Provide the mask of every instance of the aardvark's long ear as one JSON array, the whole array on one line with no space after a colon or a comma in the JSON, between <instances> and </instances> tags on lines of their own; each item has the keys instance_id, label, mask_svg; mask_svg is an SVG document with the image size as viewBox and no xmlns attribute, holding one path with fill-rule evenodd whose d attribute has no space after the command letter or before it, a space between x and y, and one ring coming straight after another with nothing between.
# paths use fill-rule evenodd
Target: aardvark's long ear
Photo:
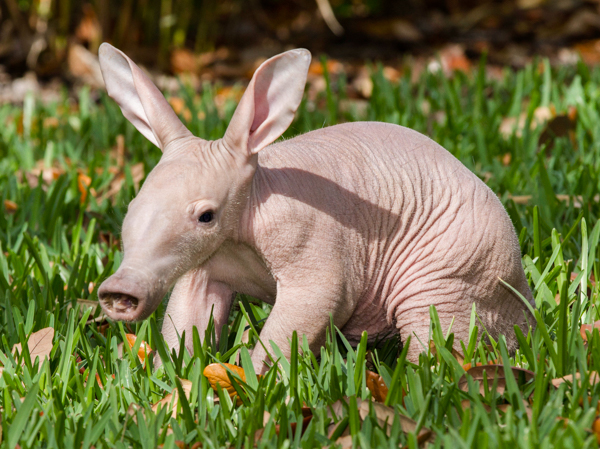
<instances>
[{"instance_id":1,"label":"aardvark's long ear","mask_svg":"<svg viewBox=\"0 0 600 449\"><path fill-rule=\"evenodd\" d=\"M119 105L125 117L150 141L164 151L170 141L183 137L192 136L191 132L182 123L159 90L135 63L122 52L109 44L103 43L99 49L100 65L108 93Z\"/></svg>"},{"instance_id":2,"label":"aardvark's long ear","mask_svg":"<svg viewBox=\"0 0 600 449\"><path fill-rule=\"evenodd\" d=\"M249 155L256 153L277 139L288 127L291 123L302 98L311 56L309 51L304 49L296 49L278 55L264 62L256 71L235 112L224 136L225 141L233 150L242 151Z\"/></svg>"}]
</instances>

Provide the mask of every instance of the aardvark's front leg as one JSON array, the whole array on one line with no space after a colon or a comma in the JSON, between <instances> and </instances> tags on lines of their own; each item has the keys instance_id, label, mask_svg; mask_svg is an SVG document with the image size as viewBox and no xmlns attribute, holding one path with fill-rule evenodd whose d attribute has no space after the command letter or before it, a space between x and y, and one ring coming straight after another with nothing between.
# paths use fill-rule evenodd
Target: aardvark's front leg
<instances>
[{"instance_id":1,"label":"aardvark's front leg","mask_svg":"<svg viewBox=\"0 0 600 449\"><path fill-rule=\"evenodd\" d=\"M170 349L179 349L179 338L185 330L185 345L189 352L193 354L193 326L197 327L201 340L210 321L211 310L213 310L214 324L217 338L219 338L223 325L227 322L234 293L226 285L210 280L208 274L202 269L195 269L182 276L177 282L170 297L163 323L162 332L166 342Z\"/></svg>"},{"instance_id":2,"label":"aardvark's front leg","mask_svg":"<svg viewBox=\"0 0 600 449\"><path fill-rule=\"evenodd\" d=\"M334 325L341 329L353 312L348 304L344 304L342 296L332 292L330 288L321 287L307 282L301 287L286 287L278 282L277 296L275 304L260 334L260 339L272 355L273 360L277 360L270 344L271 340L279 347L289 361L290 355L290 346L293 330L297 332L300 342L302 335L306 335L311 351L317 354L326 341L326 330L330 323L330 316L332 316ZM264 374L268 368L266 362L270 364L266 352L259 341L252 353L252 360L256 372Z\"/></svg>"}]
</instances>

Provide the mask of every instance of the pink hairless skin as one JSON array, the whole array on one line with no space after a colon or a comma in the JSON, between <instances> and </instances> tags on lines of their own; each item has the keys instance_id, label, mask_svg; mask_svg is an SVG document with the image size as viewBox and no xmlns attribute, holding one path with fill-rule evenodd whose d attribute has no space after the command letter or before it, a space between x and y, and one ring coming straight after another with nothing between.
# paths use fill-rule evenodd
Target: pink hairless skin
<instances>
[{"instance_id":1,"label":"pink hairless skin","mask_svg":"<svg viewBox=\"0 0 600 449\"><path fill-rule=\"evenodd\" d=\"M414 362L429 340L429 307L436 306L442 326L455 332L455 347L468 338L472 304L492 338L504 334L510 351L517 347L513 325L527 326L528 307L504 282L534 304L521 264L520 251L513 225L495 194L445 149L416 131L395 125L373 122L348 123L317 130L288 140L272 143L287 129L302 98L311 57L307 49L292 50L269 59L257 69L222 139L210 142L196 137L184 126L155 85L124 53L105 43L100 48L100 62L109 95L119 104L124 116L164 154L129 207L122 229L124 259L118 270L101 285L98 295L106 314L114 320L135 321L149 317L172 287L162 331L168 345L178 348L178 337L185 331L187 347L190 351L193 325L203 337L212 309L217 333L227 320L235 292L248 294L274 305L260 336L267 345L272 339L288 357L293 330L306 337L312 350L319 351L331 319L350 341L357 341L364 330L372 337L397 331L402 339L413 336L407 357ZM267 355L261 344L251 354L257 372L265 372Z\"/></svg>"}]
</instances>

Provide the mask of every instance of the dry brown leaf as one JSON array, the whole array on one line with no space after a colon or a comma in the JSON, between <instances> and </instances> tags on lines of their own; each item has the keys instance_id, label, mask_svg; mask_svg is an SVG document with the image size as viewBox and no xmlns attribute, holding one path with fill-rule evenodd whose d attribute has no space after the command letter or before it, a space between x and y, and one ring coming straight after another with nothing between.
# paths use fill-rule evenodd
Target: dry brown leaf
<instances>
[{"instance_id":1,"label":"dry brown leaf","mask_svg":"<svg viewBox=\"0 0 600 449\"><path fill-rule=\"evenodd\" d=\"M373 88L373 81L368 70L365 67L359 70L357 75L352 83L352 86L356 91L359 94L364 98L370 98L372 94Z\"/></svg>"},{"instance_id":2,"label":"dry brown leaf","mask_svg":"<svg viewBox=\"0 0 600 449\"><path fill-rule=\"evenodd\" d=\"M268 422L269 421L271 416L269 412L265 410L263 413L263 426L266 426Z\"/></svg>"},{"instance_id":3,"label":"dry brown leaf","mask_svg":"<svg viewBox=\"0 0 600 449\"><path fill-rule=\"evenodd\" d=\"M585 324L581 326L580 331L581 336L584 341L587 342L588 340L588 331L591 335L593 333L593 329L596 328L600 330L600 319L592 324Z\"/></svg>"},{"instance_id":4,"label":"dry brown leaf","mask_svg":"<svg viewBox=\"0 0 600 449\"><path fill-rule=\"evenodd\" d=\"M138 350L137 354L140 360L143 364L148 355L152 353L151 347L144 341L142 341ZM132 350L136 342L137 336L133 334L126 334L126 338L129 345Z\"/></svg>"},{"instance_id":5,"label":"dry brown leaf","mask_svg":"<svg viewBox=\"0 0 600 449\"><path fill-rule=\"evenodd\" d=\"M385 402L388 392L388 388L380 375L371 371L366 370L366 386L371 392L373 399L379 402Z\"/></svg>"},{"instance_id":6,"label":"dry brown leaf","mask_svg":"<svg viewBox=\"0 0 600 449\"><path fill-rule=\"evenodd\" d=\"M48 359L53 348L54 328L48 327L31 334L27 344L31 359L32 365L39 356L40 364L46 359ZM18 343L13 346L12 354L22 353L22 348L21 343Z\"/></svg>"},{"instance_id":7,"label":"dry brown leaf","mask_svg":"<svg viewBox=\"0 0 600 449\"><path fill-rule=\"evenodd\" d=\"M503 365L491 364L473 367L467 370L467 374L459 380L459 388L463 391L468 391L468 380L467 376L470 375L474 381L479 381L480 394L485 395L486 393L484 382L483 383L484 375L487 379L488 388L492 388L495 378L497 379L496 392L499 394L503 394L506 387L505 374ZM519 368L512 367L513 374L516 378L518 383L526 383L535 378L535 373L531 371Z\"/></svg>"},{"instance_id":8,"label":"dry brown leaf","mask_svg":"<svg viewBox=\"0 0 600 449\"><path fill-rule=\"evenodd\" d=\"M576 108L571 107L567 113L554 116L551 120L547 122L546 126L539 138L538 144L540 147L546 145L546 149L547 151L551 149L554 143L554 139L567 136L574 131L576 124L577 111Z\"/></svg>"},{"instance_id":9,"label":"dry brown leaf","mask_svg":"<svg viewBox=\"0 0 600 449\"><path fill-rule=\"evenodd\" d=\"M394 417L397 415L399 419L402 431L406 433L412 433L416 431L417 427L417 423L412 419L398 413L392 408L379 403L364 401L357 399L358 408L361 419L363 420L369 415L369 406L373 407L374 412L377 417L379 424L381 428L386 428L386 424L388 437L391 433L391 427L394 421ZM431 431L426 428L421 428L417 437L419 441L424 438L426 440L431 437Z\"/></svg>"},{"instance_id":10,"label":"dry brown leaf","mask_svg":"<svg viewBox=\"0 0 600 449\"><path fill-rule=\"evenodd\" d=\"M385 78L393 83L397 83L400 79L402 76L402 72L399 70L393 67L389 66L385 66L382 71L382 73Z\"/></svg>"},{"instance_id":11,"label":"dry brown leaf","mask_svg":"<svg viewBox=\"0 0 600 449\"><path fill-rule=\"evenodd\" d=\"M36 167L26 172L20 170L16 173L20 182L28 181L26 182L33 188L38 187L40 174L41 175L44 190L46 190L46 186L50 184L66 172L63 167L46 167L43 160L41 160L36 163Z\"/></svg>"},{"instance_id":12,"label":"dry brown leaf","mask_svg":"<svg viewBox=\"0 0 600 449\"><path fill-rule=\"evenodd\" d=\"M99 202L101 203L106 199L110 199L114 202L116 199L116 195L120 192L125 181L125 174L123 171L119 171L115 176L111 182L107 191L100 197ZM140 162L130 167L131 174L135 189L139 189L139 184L145 176L144 166L142 162Z\"/></svg>"},{"instance_id":13,"label":"dry brown leaf","mask_svg":"<svg viewBox=\"0 0 600 449\"><path fill-rule=\"evenodd\" d=\"M328 439L332 439L335 434L339 434L338 439L344 436L350 435L350 430L348 421L345 422L341 420L337 422L332 422L328 427ZM341 429L342 425L344 428L343 430Z\"/></svg>"},{"instance_id":14,"label":"dry brown leaf","mask_svg":"<svg viewBox=\"0 0 600 449\"><path fill-rule=\"evenodd\" d=\"M353 443L352 436L348 434L349 435L344 435L339 437L336 441L336 445L340 445L342 449L352 449L353 447Z\"/></svg>"},{"instance_id":15,"label":"dry brown leaf","mask_svg":"<svg viewBox=\"0 0 600 449\"><path fill-rule=\"evenodd\" d=\"M4 206L5 210L8 214L12 214L16 212L18 208L18 205L14 202L10 200L6 199L5 201L4 199Z\"/></svg>"},{"instance_id":16,"label":"dry brown leaf","mask_svg":"<svg viewBox=\"0 0 600 449\"><path fill-rule=\"evenodd\" d=\"M572 385L575 379L580 387L582 382L582 380L579 372L574 375L576 376L571 375L567 375L560 378L553 379L551 382L554 387L558 388L561 384L566 382ZM589 385L595 385L600 383L600 376L597 372L593 371L589 373Z\"/></svg>"},{"instance_id":17,"label":"dry brown leaf","mask_svg":"<svg viewBox=\"0 0 600 449\"><path fill-rule=\"evenodd\" d=\"M178 394L178 390L175 386L171 393L167 394L164 398L156 403L152 406L152 410L156 413L159 407L163 408L168 407L172 410L172 416L177 417ZM179 379L182 385L183 392L188 400L189 399L192 387L192 382L188 380L184 379Z\"/></svg>"},{"instance_id":18,"label":"dry brown leaf","mask_svg":"<svg viewBox=\"0 0 600 449\"><path fill-rule=\"evenodd\" d=\"M173 73L177 74L190 72L193 73L197 72L199 68L199 61L197 57L194 53L189 50L185 49L176 49L171 52L171 56L170 60L171 64L171 69Z\"/></svg>"},{"instance_id":19,"label":"dry brown leaf","mask_svg":"<svg viewBox=\"0 0 600 449\"><path fill-rule=\"evenodd\" d=\"M358 398L356 399L360 417L363 421L368 415L371 406L378 420L379 425L382 429L386 429L388 436L391 434L391 427L394 421L395 416L398 416L402 431L406 433L410 433L415 431L417 427L417 423L413 420L396 412L393 408L389 407L377 402L365 401ZM333 419L340 420L343 414L344 403L349 403L349 398L346 397L331 404L328 408L328 416ZM419 443L430 439L432 435L431 430L422 427L417 436ZM332 436L339 423L337 422L329 425L329 436Z\"/></svg>"},{"instance_id":20,"label":"dry brown leaf","mask_svg":"<svg viewBox=\"0 0 600 449\"><path fill-rule=\"evenodd\" d=\"M348 402L348 398L345 398L345 400L340 400L336 401L328 406L327 409L327 416L331 419L337 421L343 418L343 404Z\"/></svg>"},{"instance_id":21,"label":"dry brown leaf","mask_svg":"<svg viewBox=\"0 0 600 449\"><path fill-rule=\"evenodd\" d=\"M595 286L596 284L595 277L593 273L590 274L590 278L589 280L592 286ZM570 279L572 283L574 281L575 281L579 273L573 272L572 271ZM594 200L596 201L600 200L600 198L596 199Z\"/></svg>"},{"instance_id":22,"label":"dry brown leaf","mask_svg":"<svg viewBox=\"0 0 600 449\"><path fill-rule=\"evenodd\" d=\"M600 64L600 39L595 40L591 40L577 43L574 47L575 52L579 54L584 62L588 65L592 65L592 66Z\"/></svg>"},{"instance_id":23,"label":"dry brown leaf","mask_svg":"<svg viewBox=\"0 0 600 449\"><path fill-rule=\"evenodd\" d=\"M137 422L137 411L141 409L143 413L143 408L139 405L135 403L131 403L126 412L127 415L132 417L132 419L136 424ZM99 385L101 386L101 384L99 381Z\"/></svg>"},{"instance_id":24,"label":"dry brown leaf","mask_svg":"<svg viewBox=\"0 0 600 449\"><path fill-rule=\"evenodd\" d=\"M469 60L466 56L464 46L457 44L450 44L442 49L439 56L444 73L448 76L452 75L453 72L460 71L467 73L471 71L471 64Z\"/></svg>"},{"instance_id":25,"label":"dry brown leaf","mask_svg":"<svg viewBox=\"0 0 600 449\"><path fill-rule=\"evenodd\" d=\"M307 407L302 407L302 411L303 419L301 425L301 434L303 434L312 419L313 415L311 409ZM258 430L255 434L254 438L255 442L261 439L264 432L264 428ZM263 418L263 426L266 426L269 420L271 415L266 411L264 411ZM295 435L297 427L297 422L293 422L289 424L293 435ZM277 435L280 433L280 425L276 424L274 428Z\"/></svg>"},{"instance_id":26,"label":"dry brown leaf","mask_svg":"<svg viewBox=\"0 0 600 449\"><path fill-rule=\"evenodd\" d=\"M506 139L510 138L514 133L517 137L521 137L526 124L528 114L524 112L517 117L507 117L502 120L499 129L500 134ZM546 123L554 117L557 116L553 106L548 107L540 106L534 110L533 116L531 122L530 129L534 129Z\"/></svg>"},{"instance_id":27,"label":"dry brown leaf","mask_svg":"<svg viewBox=\"0 0 600 449\"><path fill-rule=\"evenodd\" d=\"M123 168L125 164L125 139L123 135L119 134L116 138L116 143L115 147L111 150L110 154L116 160L117 167L110 167L115 169L115 175L119 170Z\"/></svg>"}]
</instances>

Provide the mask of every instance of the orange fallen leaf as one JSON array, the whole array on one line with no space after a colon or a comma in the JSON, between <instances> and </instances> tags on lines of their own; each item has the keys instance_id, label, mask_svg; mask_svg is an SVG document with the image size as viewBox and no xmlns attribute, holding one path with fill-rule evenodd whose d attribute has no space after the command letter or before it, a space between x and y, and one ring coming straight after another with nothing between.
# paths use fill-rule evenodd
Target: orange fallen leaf
<instances>
[{"instance_id":1,"label":"orange fallen leaf","mask_svg":"<svg viewBox=\"0 0 600 449\"><path fill-rule=\"evenodd\" d=\"M58 127L60 122L59 122L58 118L54 117L46 117L43 121L43 127L46 128L54 128Z\"/></svg>"},{"instance_id":2,"label":"orange fallen leaf","mask_svg":"<svg viewBox=\"0 0 600 449\"><path fill-rule=\"evenodd\" d=\"M144 362L148 354L150 354L152 351L151 347L144 341L142 341L138 350L137 354L139 358L142 363ZM127 342L132 350L136 342L137 336L134 334L126 334Z\"/></svg>"},{"instance_id":3,"label":"orange fallen leaf","mask_svg":"<svg viewBox=\"0 0 600 449\"><path fill-rule=\"evenodd\" d=\"M18 208L18 205L14 202L10 200L6 199L8 200L4 200L4 207L6 212L10 214L12 214L16 212Z\"/></svg>"},{"instance_id":4,"label":"orange fallen leaf","mask_svg":"<svg viewBox=\"0 0 600 449\"><path fill-rule=\"evenodd\" d=\"M463 365L463 369L466 371L468 371L473 367L471 363L468 363ZM487 362L485 364L498 364L498 359L493 359L495 360L490 360ZM484 364L485 363L479 362L478 362L474 365L477 367L483 366Z\"/></svg>"},{"instance_id":5,"label":"orange fallen leaf","mask_svg":"<svg viewBox=\"0 0 600 449\"><path fill-rule=\"evenodd\" d=\"M198 70L200 65L197 56L192 52L186 49L176 49L172 51L170 60L171 64L171 69L175 74L179 74L189 72L194 73Z\"/></svg>"},{"instance_id":6,"label":"orange fallen leaf","mask_svg":"<svg viewBox=\"0 0 600 449\"><path fill-rule=\"evenodd\" d=\"M596 418L593 423L592 425L592 429L595 435L596 435L597 441L600 445L600 418Z\"/></svg>"},{"instance_id":7,"label":"orange fallen leaf","mask_svg":"<svg viewBox=\"0 0 600 449\"><path fill-rule=\"evenodd\" d=\"M98 373L96 373L95 377L98 384L100 388L104 388L104 386L100 377ZM110 376L114 379L115 379L115 375L113 374Z\"/></svg>"},{"instance_id":8,"label":"orange fallen leaf","mask_svg":"<svg viewBox=\"0 0 600 449\"><path fill-rule=\"evenodd\" d=\"M339 73L343 70L343 66L340 62L333 59L328 59L326 62L326 67L329 74L335 74ZM321 61L315 58L312 62L309 67L309 75L315 75L320 76L324 74L324 68Z\"/></svg>"},{"instance_id":9,"label":"orange fallen leaf","mask_svg":"<svg viewBox=\"0 0 600 449\"><path fill-rule=\"evenodd\" d=\"M191 112L185 105L185 101L178 97L170 97L169 102L174 111L178 115L182 115L185 121L190 121L192 117Z\"/></svg>"},{"instance_id":10,"label":"orange fallen leaf","mask_svg":"<svg viewBox=\"0 0 600 449\"><path fill-rule=\"evenodd\" d=\"M78 176L78 188L81 194L80 201L81 204L85 203L86 198L87 200L88 189L91 183L91 178L85 174L79 173Z\"/></svg>"},{"instance_id":11,"label":"orange fallen leaf","mask_svg":"<svg viewBox=\"0 0 600 449\"><path fill-rule=\"evenodd\" d=\"M227 363L214 363L205 367L203 374L208 380L212 388L217 392L217 384L224 390L226 390L231 397L235 396L237 393L228 375L228 369L235 374L244 382L246 382L246 377L243 368Z\"/></svg>"},{"instance_id":12,"label":"orange fallen leaf","mask_svg":"<svg viewBox=\"0 0 600 449\"><path fill-rule=\"evenodd\" d=\"M185 106L185 102L182 98L176 97L170 97L168 101L170 105L174 111L177 115L181 114Z\"/></svg>"},{"instance_id":13,"label":"orange fallen leaf","mask_svg":"<svg viewBox=\"0 0 600 449\"><path fill-rule=\"evenodd\" d=\"M388 393L388 388L380 375L366 369L366 386L371 392L373 399L379 402L384 403Z\"/></svg>"},{"instance_id":14,"label":"orange fallen leaf","mask_svg":"<svg viewBox=\"0 0 600 449\"><path fill-rule=\"evenodd\" d=\"M468 74L471 69L471 64L468 58L466 57L464 47L458 44L451 44L441 49L439 53L439 57L444 73L449 77L454 71L461 71Z\"/></svg>"}]
</instances>

